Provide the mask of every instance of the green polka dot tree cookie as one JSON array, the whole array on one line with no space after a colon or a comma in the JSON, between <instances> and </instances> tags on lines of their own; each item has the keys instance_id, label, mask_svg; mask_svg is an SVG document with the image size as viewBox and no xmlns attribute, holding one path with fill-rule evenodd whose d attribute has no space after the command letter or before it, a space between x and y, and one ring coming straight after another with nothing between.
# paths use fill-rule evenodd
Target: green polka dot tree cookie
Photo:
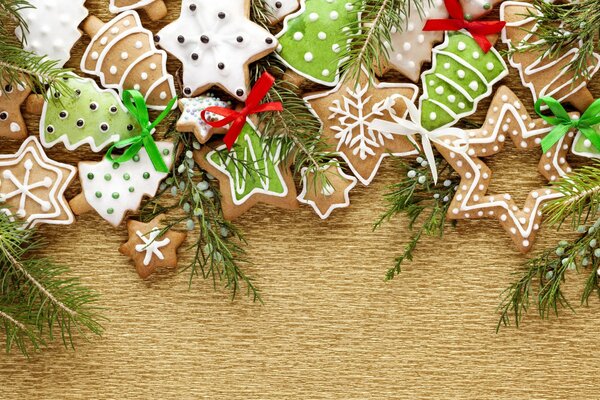
<instances>
[{"instance_id":1,"label":"green polka dot tree cookie","mask_svg":"<svg viewBox=\"0 0 600 400\"><path fill-rule=\"evenodd\" d=\"M143 148L131 160L121 163L115 163L105 158L99 162L79 162L79 177L81 182L83 193L75 197L69 204L76 215L92 209L96 210L100 216L113 225L118 226L124 218L127 211L137 211L144 195L155 196L160 183L168 174L156 171L145 149ZM156 142L159 150L166 165L170 170L173 160L173 142Z\"/></svg>"},{"instance_id":2,"label":"green polka dot tree cookie","mask_svg":"<svg viewBox=\"0 0 600 400\"><path fill-rule=\"evenodd\" d=\"M420 99L421 123L424 128L430 130L453 125L460 119L475 112L479 101L492 93L492 86L508 74L507 67L499 53L493 48L486 54L467 32L447 33L444 42L433 50L433 61L432 68L422 74L423 94Z\"/></svg>"},{"instance_id":3,"label":"green polka dot tree cookie","mask_svg":"<svg viewBox=\"0 0 600 400\"><path fill-rule=\"evenodd\" d=\"M357 22L357 8L351 0L304 0L299 11L286 17L282 31L277 36L279 41L278 54L287 66L300 75L312 81L329 86L335 86L339 80L339 66L348 50L350 35L348 25Z\"/></svg>"},{"instance_id":4,"label":"green polka dot tree cookie","mask_svg":"<svg viewBox=\"0 0 600 400\"><path fill-rule=\"evenodd\" d=\"M68 150L73 150L87 143L94 152L98 152L107 146L122 139L140 135L140 128L138 123L123 105L116 93L111 90L100 89L93 80L81 78L75 76L66 80L66 84L72 89L73 95L66 96L56 92L43 106L40 128L40 136L42 144L48 148L62 142Z\"/></svg>"}]
</instances>

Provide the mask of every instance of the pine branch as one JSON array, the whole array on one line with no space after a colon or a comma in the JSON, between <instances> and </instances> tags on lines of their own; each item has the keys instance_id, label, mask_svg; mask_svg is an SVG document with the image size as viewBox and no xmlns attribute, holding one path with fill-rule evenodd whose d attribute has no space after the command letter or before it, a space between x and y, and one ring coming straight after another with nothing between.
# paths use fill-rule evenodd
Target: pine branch
<instances>
[{"instance_id":1,"label":"pine branch","mask_svg":"<svg viewBox=\"0 0 600 400\"><path fill-rule=\"evenodd\" d=\"M384 223L399 214L405 214L408 218L408 229L413 230L416 224L421 223L405 247L403 253L395 259L395 265L387 271L385 280L391 280L401 272L401 267L405 260L412 261L414 252L420 240L424 236L443 237L447 212L459 182L459 179L444 159L439 158L437 163L440 179L436 186L433 182L429 165L422 157L418 157L416 162L409 164L399 160L400 166L407 176L401 182L390 187L392 191L384 195L389 207L375 224L373 229L377 229Z\"/></svg>"},{"instance_id":2,"label":"pine branch","mask_svg":"<svg viewBox=\"0 0 600 400\"><path fill-rule=\"evenodd\" d=\"M24 32L28 32L27 24L20 14L20 11L34 7L26 0L0 0L0 37L4 37L9 35L8 29L14 27L19 28Z\"/></svg>"}]
</instances>

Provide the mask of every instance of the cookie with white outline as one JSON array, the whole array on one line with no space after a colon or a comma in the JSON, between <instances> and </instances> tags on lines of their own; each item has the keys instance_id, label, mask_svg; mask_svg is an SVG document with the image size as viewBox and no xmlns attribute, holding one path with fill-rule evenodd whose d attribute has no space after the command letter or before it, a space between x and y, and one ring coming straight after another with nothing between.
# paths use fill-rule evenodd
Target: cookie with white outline
<instances>
[{"instance_id":1,"label":"cookie with white outline","mask_svg":"<svg viewBox=\"0 0 600 400\"><path fill-rule=\"evenodd\" d=\"M238 217L258 203L264 203L287 209L294 209L298 207L297 195L294 181L288 162L282 159L282 143L275 139L268 141L261 140L260 134L252 121L248 120L230 152L224 144L213 149L209 146L204 146L198 151L194 151L194 160L207 172L218 179L220 184L222 210L224 217L228 220L232 220Z\"/></svg>"},{"instance_id":2,"label":"cookie with white outline","mask_svg":"<svg viewBox=\"0 0 600 400\"><path fill-rule=\"evenodd\" d=\"M43 148L34 135L25 140L17 153L8 155L4 154L0 155L0 212L13 216L23 221L28 226L32 227L41 223L64 225L73 223L74 217L63 194L76 175L76 168L50 159L45 153Z\"/></svg>"},{"instance_id":3,"label":"cookie with white outline","mask_svg":"<svg viewBox=\"0 0 600 400\"><path fill-rule=\"evenodd\" d=\"M119 247L119 253L130 257L134 263L137 273L142 279L146 279L159 268L170 268L172 269L177 267L177 250L185 241L187 234L170 229L163 233L163 221L164 215L160 215L147 223L131 220L127 221L127 228L130 239Z\"/></svg>"},{"instance_id":4,"label":"cookie with white outline","mask_svg":"<svg viewBox=\"0 0 600 400\"><path fill-rule=\"evenodd\" d=\"M162 0L110 0L109 8L110 12L117 14L126 11L136 9L143 9L150 20L155 21L159 20L165 17L168 11L165 2Z\"/></svg>"},{"instance_id":5,"label":"cookie with white outline","mask_svg":"<svg viewBox=\"0 0 600 400\"><path fill-rule=\"evenodd\" d=\"M22 85L11 86L4 81L0 83L3 87L0 90L0 137L11 139L23 139L27 137L27 128L21 112L21 106L30 94L31 90L28 86Z\"/></svg>"},{"instance_id":6,"label":"cookie with white outline","mask_svg":"<svg viewBox=\"0 0 600 400\"><path fill-rule=\"evenodd\" d=\"M327 144L346 161L353 174L365 185L369 185L374 178L384 157L391 155L396 156L416 155L417 151L405 135L397 135L372 129L370 124L376 119L390 119L391 113L403 117L407 111L405 103L400 99L401 95L414 102L418 89L415 85L402 83L380 83L374 77L370 83L367 73L363 67L358 83L352 78L341 82L334 88L328 91L315 93L304 97L311 111L322 123L322 137Z\"/></svg>"},{"instance_id":7,"label":"cookie with white outline","mask_svg":"<svg viewBox=\"0 0 600 400\"><path fill-rule=\"evenodd\" d=\"M203 120L201 115L202 111L209 107L214 107L231 108L231 103L219 99L211 94L206 95L193 98L181 98L178 103L181 115L176 125L176 129L180 132L193 132L199 143L204 144L216 133L226 133L228 129L229 125L221 128L217 128L213 127ZM213 113L207 112L206 115L207 120L213 122L223 118Z\"/></svg>"},{"instance_id":8,"label":"cookie with white outline","mask_svg":"<svg viewBox=\"0 0 600 400\"><path fill-rule=\"evenodd\" d=\"M467 154L459 154L441 146L436 146L438 150L461 177L461 181L449 208L448 219L469 219L492 218L497 219L510 236L518 249L523 252L530 251L536 234L539 229L542 216L541 207L545 201L558 198L562 195L550 187L543 187L531 191L521 209L509 194L492 194L487 192L492 178L492 172L482 159L501 152L506 140L512 139L517 150L540 146L541 140L554 128L542 119L532 119L522 103L511 90L504 86L499 88L494 97L487 114L485 123L481 128L468 130L469 140L469 149ZM538 170L548 181L554 181L570 172L566 157L575 134L571 130L547 152L541 155Z\"/></svg>"},{"instance_id":9,"label":"cookie with white outline","mask_svg":"<svg viewBox=\"0 0 600 400\"><path fill-rule=\"evenodd\" d=\"M338 165L327 165L323 170L324 177L326 180L316 177L314 171L309 173L308 168L304 167L301 172L302 176L302 191L298 197L298 201L311 206L321 219L325 219L329 217L332 211L339 208L344 208L350 206L349 192L357 185L357 179L354 177L345 173Z\"/></svg>"},{"instance_id":10,"label":"cookie with white outline","mask_svg":"<svg viewBox=\"0 0 600 400\"><path fill-rule=\"evenodd\" d=\"M183 63L183 92L185 96L196 96L216 85L243 102L248 96L250 85L248 65L274 51L277 46L277 39L267 31L249 19L250 9L250 0L223 0L215 1L183 0L179 18L162 29L155 37L156 43Z\"/></svg>"},{"instance_id":11,"label":"cookie with white outline","mask_svg":"<svg viewBox=\"0 0 600 400\"><path fill-rule=\"evenodd\" d=\"M269 7L272 15L269 22L272 24L282 21L286 16L292 13L298 9L300 4L300 0L265 0L265 4Z\"/></svg>"}]
</instances>

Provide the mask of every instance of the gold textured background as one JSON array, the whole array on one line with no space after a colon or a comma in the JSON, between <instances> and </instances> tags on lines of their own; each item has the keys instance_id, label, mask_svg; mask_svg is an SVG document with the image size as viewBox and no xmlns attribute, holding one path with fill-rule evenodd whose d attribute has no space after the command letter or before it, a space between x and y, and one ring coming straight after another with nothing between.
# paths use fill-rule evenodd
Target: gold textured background
<instances>
[{"instance_id":1,"label":"gold textured background","mask_svg":"<svg viewBox=\"0 0 600 400\"><path fill-rule=\"evenodd\" d=\"M78 342L76 353L57 344L28 361L18 354L0 354L0 397L11 399L151 399L278 399L321 398L336 399L429 398L513 399L572 398L598 398L598 332L600 304L594 298L589 307L577 306L584 276L570 273L567 292L576 307L576 313L565 312L550 321L539 321L533 309L519 330L512 327L495 334L499 296L526 258L515 251L508 237L495 221L467 221L448 231L444 240L426 238L419 247L415 262L406 264L403 273L392 282L383 282L384 273L409 237L405 221L399 218L372 233L372 223L384 209L382 194L400 176L389 159L372 185L351 192L352 207L336 212L324 223L306 206L296 213L258 205L238 221L249 240L248 253L253 265L247 269L263 292L264 307L241 297L231 303L226 291L213 292L212 283L198 279L188 289L188 273L165 272L146 282L140 281L128 259L117 252L117 247L127 239L124 227L114 229L94 214L84 215L72 227L43 227L49 243L46 253L73 267L75 273L103 295L100 303L110 311L104 338ZM528 190L544 183L536 173L536 154L516 153L511 142L505 152L490 161L496 176L492 190L513 192L522 200ZM98 156L84 151L70 154L57 147L48 153L57 160L73 162ZM504 81L517 91L533 111L530 94L521 87L516 70ZM87 1L90 12L108 21L107 1ZM539 250L555 243L559 235L543 229L534 249ZM179 1L168 1L171 16L163 22L146 25L153 31L178 15ZM74 60L78 60L89 39L85 38L76 46ZM17 150L17 143L2 142L2 152ZM474 120L481 120L489 102L483 102ZM591 91L600 96L600 83L597 78ZM31 132L37 132L35 118L29 118Z\"/></svg>"}]
</instances>

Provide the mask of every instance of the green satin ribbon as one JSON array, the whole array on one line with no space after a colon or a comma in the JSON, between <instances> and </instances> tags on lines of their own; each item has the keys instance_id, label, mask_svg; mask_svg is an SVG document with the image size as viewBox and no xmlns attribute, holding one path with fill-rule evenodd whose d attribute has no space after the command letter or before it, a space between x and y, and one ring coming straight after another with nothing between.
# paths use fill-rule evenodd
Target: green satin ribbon
<instances>
[{"instance_id":1,"label":"green satin ribbon","mask_svg":"<svg viewBox=\"0 0 600 400\"><path fill-rule=\"evenodd\" d=\"M570 129L577 129L592 143L594 147L600 151L600 136L593 126L600 124L600 99L594 101L582 115L579 119L572 119L559 101L551 97L544 97L537 100L535 104L535 109L538 115L550 124L555 126L553 130L546 136L542 139L541 143L543 151L546 152L560 140ZM548 107L554 116L546 116L541 113L541 107L542 103L546 103Z\"/></svg>"},{"instance_id":2,"label":"green satin ribbon","mask_svg":"<svg viewBox=\"0 0 600 400\"><path fill-rule=\"evenodd\" d=\"M171 111L177 99L177 96L170 101L165 109L154 122L150 123L148 109L143 95L138 90L125 90L122 97L125 106L134 118L138 121L141 128L141 134L137 136L119 141L115 143L111 146L106 154L106 158L115 163L122 163L131 160L144 147L156 171L166 173L170 172L153 138L152 133L154 129ZM117 149L122 149L127 148L122 155L116 158L112 158L112 152Z\"/></svg>"}]
</instances>

